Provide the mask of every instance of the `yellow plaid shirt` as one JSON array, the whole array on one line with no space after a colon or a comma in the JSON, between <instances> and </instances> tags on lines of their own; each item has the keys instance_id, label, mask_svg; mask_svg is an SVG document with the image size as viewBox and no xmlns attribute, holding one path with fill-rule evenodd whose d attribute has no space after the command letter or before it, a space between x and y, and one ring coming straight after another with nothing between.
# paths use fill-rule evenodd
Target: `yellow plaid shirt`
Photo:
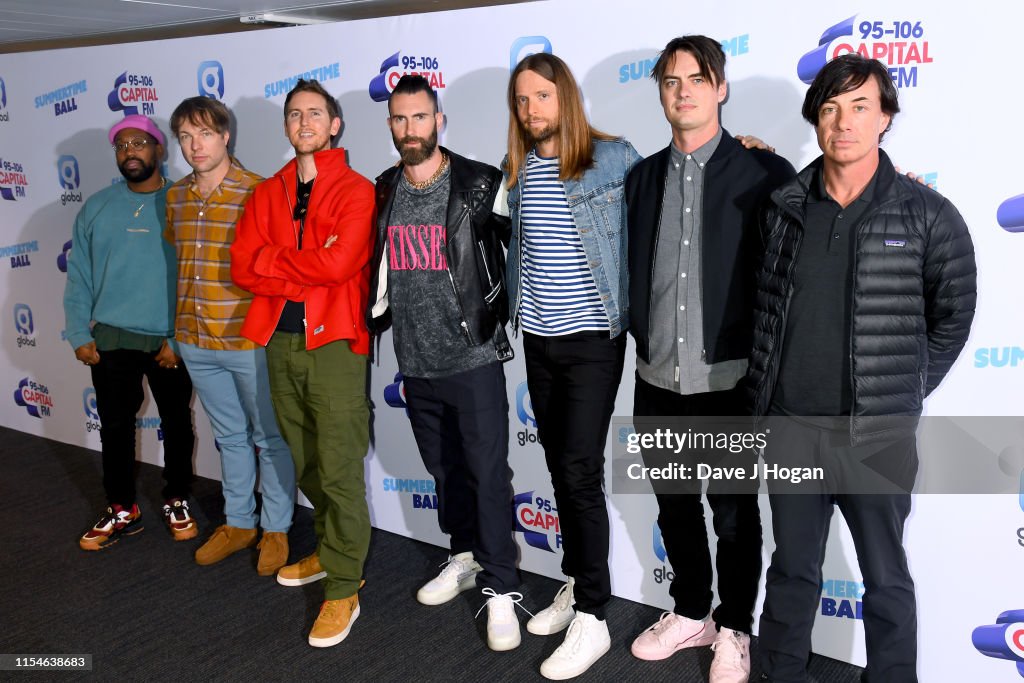
<instances>
[{"instance_id":1,"label":"yellow plaid shirt","mask_svg":"<svg viewBox=\"0 0 1024 683\"><path fill-rule=\"evenodd\" d=\"M256 348L255 343L242 337L240 331L253 295L233 284L230 272L230 246L234 240L236 223L240 219L245 204L261 177L245 169L232 157L230 169L222 182L208 198L202 198L194 181L194 174L190 174L172 185L167 194L165 238L176 247L178 267L175 337L177 341L213 350L246 350Z\"/></svg>"}]
</instances>

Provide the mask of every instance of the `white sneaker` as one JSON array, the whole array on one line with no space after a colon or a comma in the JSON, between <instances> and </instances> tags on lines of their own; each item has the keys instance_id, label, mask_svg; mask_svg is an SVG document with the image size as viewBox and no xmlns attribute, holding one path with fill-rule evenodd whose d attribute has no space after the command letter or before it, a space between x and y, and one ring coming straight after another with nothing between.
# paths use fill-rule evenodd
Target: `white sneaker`
<instances>
[{"instance_id":1,"label":"white sneaker","mask_svg":"<svg viewBox=\"0 0 1024 683\"><path fill-rule=\"evenodd\" d=\"M489 587L483 589L482 593L489 597L485 604L488 611L487 634L487 643L489 648L494 651L505 651L513 649L519 646L521 642L519 622L515 612L515 606L519 604L523 598L522 594L518 592L499 594ZM477 617L483 609L483 606L477 611Z\"/></svg>"},{"instance_id":2,"label":"white sneaker","mask_svg":"<svg viewBox=\"0 0 1024 683\"><path fill-rule=\"evenodd\" d=\"M610 638L606 622L584 612L577 612L569 627L564 642L541 664L540 673L549 680L563 680L575 677L585 672L602 656L610 650Z\"/></svg>"},{"instance_id":3,"label":"white sneaker","mask_svg":"<svg viewBox=\"0 0 1024 683\"><path fill-rule=\"evenodd\" d=\"M551 605L537 613L527 624L527 631L535 635L550 635L564 630L575 617L575 613L573 609L574 599L573 595L574 579L570 576L567 583L563 585L557 593Z\"/></svg>"},{"instance_id":4,"label":"white sneaker","mask_svg":"<svg viewBox=\"0 0 1024 683\"><path fill-rule=\"evenodd\" d=\"M420 588L416 596L419 603L426 605L437 605L442 604L454 598L461 592L476 587L476 574L482 571L482 567L474 560L471 552L465 552L450 557L442 566L443 568L439 575Z\"/></svg>"},{"instance_id":5,"label":"white sneaker","mask_svg":"<svg viewBox=\"0 0 1024 683\"><path fill-rule=\"evenodd\" d=\"M750 636L744 633L722 627L711 647L715 654L710 670L709 683L748 683L750 674L750 661L749 650Z\"/></svg>"}]
</instances>

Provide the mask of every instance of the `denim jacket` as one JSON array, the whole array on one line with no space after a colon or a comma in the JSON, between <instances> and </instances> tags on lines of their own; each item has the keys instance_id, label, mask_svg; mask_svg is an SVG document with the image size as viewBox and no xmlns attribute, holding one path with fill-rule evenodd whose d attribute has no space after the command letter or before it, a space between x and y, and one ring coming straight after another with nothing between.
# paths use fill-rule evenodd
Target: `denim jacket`
<instances>
[{"instance_id":1,"label":"denim jacket","mask_svg":"<svg viewBox=\"0 0 1024 683\"><path fill-rule=\"evenodd\" d=\"M578 180L564 181L566 198L609 322L609 335L614 338L629 327L626 222L624 191L624 177L641 158L629 142L622 138L610 141L594 140L594 165ZM520 205L525 169L520 168L517 183L506 193L512 231L508 249L506 278L513 329L518 330L522 274Z\"/></svg>"}]
</instances>

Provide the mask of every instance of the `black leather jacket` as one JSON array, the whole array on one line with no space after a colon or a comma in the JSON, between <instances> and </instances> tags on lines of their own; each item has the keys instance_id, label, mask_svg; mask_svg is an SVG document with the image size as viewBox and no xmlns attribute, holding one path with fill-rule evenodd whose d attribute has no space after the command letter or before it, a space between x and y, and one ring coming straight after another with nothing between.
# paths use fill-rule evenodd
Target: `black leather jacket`
<instances>
[{"instance_id":1,"label":"black leather jacket","mask_svg":"<svg viewBox=\"0 0 1024 683\"><path fill-rule=\"evenodd\" d=\"M495 197L501 186L502 173L492 166L462 157L442 147L442 151L450 158L450 189L446 221L445 256L456 299L462 314L462 332L468 345L476 346L488 342L500 328L498 343L498 358L511 355L502 326L508 322L508 299L504 285L505 265L504 247L508 242L510 231L509 220L492 212ZM387 264L383 262L389 222L395 191L404 167L400 164L385 171L376 178L376 239L371 266L370 295L366 313L367 325L371 333L378 336L391 325L391 314L387 304Z\"/></svg>"},{"instance_id":2,"label":"black leather jacket","mask_svg":"<svg viewBox=\"0 0 1024 683\"><path fill-rule=\"evenodd\" d=\"M894 424L913 427L913 420L891 421L882 416L920 416L923 399L940 384L966 343L976 305L976 268L973 245L967 226L953 205L936 192L897 173L885 153L881 152L874 200L858 225L853 266L851 349L851 384L853 392L850 432L853 444L891 435ZM773 205L766 214L763 229L766 241L765 255L758 276L754 321L754 346L746 379L754 415L766 414L776 387L792 287L793 266L799 256L803 235L804 200L823 162L820 157L772 195Z\"/></svg>"}]
</instances>

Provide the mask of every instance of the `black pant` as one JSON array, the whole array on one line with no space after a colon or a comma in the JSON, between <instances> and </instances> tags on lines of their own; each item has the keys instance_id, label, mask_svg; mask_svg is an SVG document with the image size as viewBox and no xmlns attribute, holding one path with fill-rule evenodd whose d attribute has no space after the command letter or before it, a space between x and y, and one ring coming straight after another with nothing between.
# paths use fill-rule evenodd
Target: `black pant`
<instances>
[{"instance_id":1,"label":"black pant","mask_svg":"<svg viewBox=\"0 0 1024 683\"><path fill-rule=\"evenodd\" d=\"M769 478L769 488L776 548L766 578L766 596L758 630L763 670L778 683L802 682L807 680L806 666L811 647L811 633L821 594L822 570L831 517L837 505L846 521L854 543L865 589L862 600L867 662L863 680L872 682L911 683L916 681L917 636L916 598L903 544L904 524L911 507L910 494L807 493L780 493ZM908 469L917 470L916 442L913 437L890 443L849 446L849 436L789 419L772 421L772 434L765 452L766 463L782 459L789 466L796 455L811 454L826 472L842 471L844 462L858 462L883 449L887 458L904 458Z\"/></svg>"},{"instance_id":2,"label":"black pant","mask_svg":"<svg viewBox=\"0 0 1024 683\"><path fill-rule=\"evenodd\" d=\"M712 615L716 625L750 634L760 578L762 533L755 480L750 494L717 493L713 481L706 494L713 514L713 525L717 538L716 562L720 603ZM699 482L692 493L658 493L659 514L658 519L666 552L675 574L670 589L676 613L692 619L701 620L710 612L713 598L711 560ZM736 416L745 413L741 389L683 395L651 385L636 376L633 416ZM644 452L645 461L657 456ZM749 459L752 466L757 455L751 453Z\"/></svg>"},{"instance_id":3,"label":"black pant","mask_svg":"<svg viewBox=\"0 0 1024 683\"><path fill-rule=\"evenodd\" d=\"M611 594L608 560L609 546L609 523L604 490L604 456L607 434L624 363L626 339L624 332L613 339L601 332L579 332L555 337L524 334L524 351L528 386L540 441L544 449L559 514L563 551L562 572L575 579L574 596L578 609L602 619Z\"/></svg>"},{"instance_id":4,"label":"black pant","mask_svg":"<svg viewBox=\"0 0 1024 683\"><path fill-rule=\"evenodd\" d=\"M514 524L511 473L508 463L508 406L503 366L496 362L463 373L434 379L406 377L404 383L410 421L420 454L427 469L434 478L438 500L438 517L441 530L450 536L452 555L471 550L483 570L477 577L477 585L503 594L514 590L521 584L516 563L517 549L513 535Z\"/></svg>"},{"instance_id":5,"label":"black pant","mask_svg":"<svg viewBox=\"0 0 1024 683\"><path fill-rule=\"evenodd\" d=\"M192 426L190 402L192 393L192 383L183 365L175 369L160 368L153 353L120 349L100 351L100 361L91 370L101 425L100 432L103 467L103 482L108 502L129 508L135 503L136 417L145 399L141 379L146 378L158 409L163 437L164 463L163 476L166 482L162 492L163 499L186 498L189 494L193 473L194 432Z\"/></svg>"}]
</instances>

